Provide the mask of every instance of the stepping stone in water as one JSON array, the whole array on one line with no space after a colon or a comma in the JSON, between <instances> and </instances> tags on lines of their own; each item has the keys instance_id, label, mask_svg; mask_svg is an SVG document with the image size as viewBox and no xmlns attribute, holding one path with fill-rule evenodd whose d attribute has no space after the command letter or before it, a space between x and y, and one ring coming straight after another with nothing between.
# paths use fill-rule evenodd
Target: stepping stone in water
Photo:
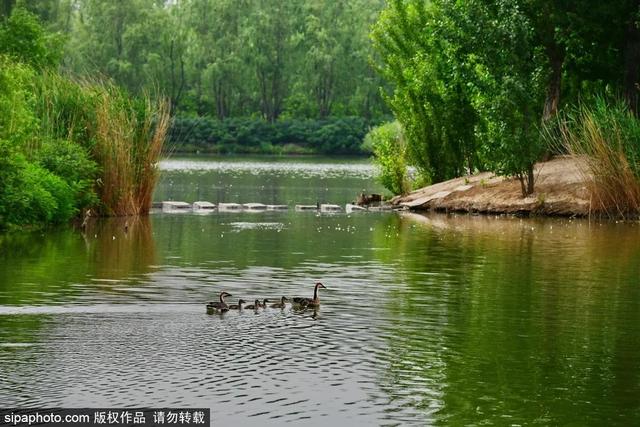
<instances>
[{"instance_id":1,"label":"stepping stone in water","mask_svg":"<svg viewBox=\"0 0 640 427\"><path fill-rule=\"evenodd\" d=\"M288 205L266 205L267 210L288 210Z\"/></svg>"},{"instance_id":2,"label":"stepping stone in water","mask_svg":"<svg viewBox=\"0 0 640 427\"><path fill-rule=\"evenodd\" d=\"M367 211L367 207L366 209L365 207L352 204L346 204L345 209L347 213L356 212Z\"/></svg>"},{"instance_id":3,"label":"stepping stone in water","mask_svg":"<svg viewBox=\"0 0 640 427\"><path fill-rule=\"evenodd\" d=\"M250 210L266 210L267 208L267 206L263 204L259 203L247 203L242 205L245 209Z\"/></svg>"},{"instance_id":4,"label":"stepping stone in water","mask_svg":"<svg viewBox=\"0 0 640 427\"><path fill-rule=\"evenodd\" d=\"M321 204L320 207L320 211L323 212L338 212L342 210L342 209L339 205L329 204Z\"/></svg>"},{"instance_id":5,"label":"stepping stone in water","mask_svg":"<svg viewBox=\"0 0 640 427\"><path fill-rule=\"evenodd\" d=\"M314 211L318 209L317 205L295 205L295 210L298 211L309 211L314 210Z\"/></svg>"},{"instance_id":6,"label":"stepping stone in water","mask_svg":"<svg viewBox=\"0 0 640 427\"><path fill-rule=\"evenodd\" d=\"M205 210L210 211L215 210L216 206L216 205L207 201L197 201L193 203L193 210L196 211L201 210Z\"/></svg>"},{"instance_id":7,"label":"stepping stone in water","mask_svg":"<svg viewBox=\"0 0 640 427\"><path fill-rule=\"evenodd\" d=\"M185 202L177 201L163 201L162 204L162 210L165 212L173 212L180 211L178 212L186 211L191 209L191 205Z\"/></svg>"},{"instance_id":8,"label":"stepping stone in water","mask_svg":"<svg viewBox=\"0 0 640 427\"><path fill-rule=\"evenodd\" d=\"M218 205L218 209L222 211L235 210L241 210L243 206L237 203L219 203Z\"/></svg>"},{"instance_id":9,"label":"stepping stone in water","mask_svg":"<svg viewBox=\"0 0 640 427\"><path fill-rule=\"evenodd\" d=\"M383 205L379 206L369 207L368 210L373 212L392 211L393 209L391 205Z\"/></svg>"}]
</instances>

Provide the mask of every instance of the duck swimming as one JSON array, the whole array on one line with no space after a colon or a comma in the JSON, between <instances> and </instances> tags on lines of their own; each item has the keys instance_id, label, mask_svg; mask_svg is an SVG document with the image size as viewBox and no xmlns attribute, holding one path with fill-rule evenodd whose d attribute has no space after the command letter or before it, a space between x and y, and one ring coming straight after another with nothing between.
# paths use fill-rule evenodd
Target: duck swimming
<instances>
[{"instance_id":1,"label":"duck swimming","mask_svg":"<svg viewBox=\"0 0 640 427\"><path fill-rule=\"evenodd\" d=\"M294 304L304 307L318 307L320 304L320 300L318 294L318 288L326 288L322 283L318 282L315 284L313 298L298 297L294 297L292 300Z\"/></svg>"},{"instance_id":2,"label":"duck swimming","mask_svg":"<svg viewBox=\"0 0 640 427\"><path fill-rule=\"evenodd\" d=\"M252 309L257 311L258 309L262 307L262 306L259 300L257 299L253 302L255 303L244 307L246 309Z\"/></svg>"},{"instance_id":3,"label":"duck swimming","mask_svg":"<svg viewBox=\"0 0 640 427\"><path fill-rule=\"evenodd\" d=\"M247 302L245 300L241 299L239 299L238 304L233 304L228 306L230 307L227 308L234 310L241 310L243 309L243 305Z\"/></svg>"},{"instance_id":4,"label":"duck swimming","mask_svg":"<svg viewBox=\"0 0 640 427\"><path fill-rule=\"evenodd\" d=\"M228 303L227 305L224 299L224 298L232 296L232 295L224 291L220 293L219 298L219 302L209 302L206 307L207 307L207 313L211 314L215 311L221 311L219 312L227 311L229 308Z\"/></svg>"},{"instance_id":5,"label":"duck swimming","mask_svg":"<svg viewBox=\"0 0 640 427\"><path fill-rule=\"evenodd\" d=\"M287 302L290 300L284 296L283 297L282 295L281 300L279 303L275 303L270 306L273 308L280 308L282 309L286 307L285 302Z\"/></svg>"},{"instance_id":6,"label":"duck swimming","mask_svg":"<svg viewBox=\"0 0 640 427\"><path fill-rule=\"evenodd\" d=\"M257 299L257 307L263 308L267 308L267 304L269 301L270 300L265 298L261 304Z\"/></svg>"}]
</instances>

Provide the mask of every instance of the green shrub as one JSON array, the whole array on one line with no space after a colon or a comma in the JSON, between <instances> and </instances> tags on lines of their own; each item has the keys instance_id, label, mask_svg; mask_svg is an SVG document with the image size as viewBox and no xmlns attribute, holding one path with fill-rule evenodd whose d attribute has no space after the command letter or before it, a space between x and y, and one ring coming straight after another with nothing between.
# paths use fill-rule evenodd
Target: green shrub
<instances>
[{"instance_id":1,"label":"green shrub","mask_svg":"<svg viewBox=\"0 0 640 427\"><path fill-rule=\"evenodd\" d=\"M34 135L37 131L38 122L33 110L35 99L33 92L30 88L36 75L33 69L27 65L13 62L8 57L0 55L0 138L11 141L15 144L32 140Z\"/></svg>"},{"instance_id":2,"label":"green shrub","mask_svg":"<svg viewBox=\"0 0 640 427\"><path fill-rule=\"evenodd\" d=\"M0 54L7 54L18 61L32 65L39 68L56 66L62 57L62 48L63 44L60 36L46 32L35 15L20 7L16 7L12 12L10 17L4 22L0 24Z\"/></svg>"},{"instance_id":3,"label":"green shrub","mask_svg":"<svg viewBox=\"0 0 640 427\"><path fill-rule=\"evenodd\" d=\"M255 118L232 118L221 121L209 118L175 117L168 135L170 149L177 151L196 151L220 153L266 153L297 152L331 154L364 154L361 148L361 142L367 131L369 125L364 119L357 117L333 118L321 120L301 119L288 119L271 123Z\"/></svg>"},{"instance_id":4,"label":"green shrub","mask_svg":"<svg viewBox=\"0 0 640 427\"><path fill-rule=\"evenodd\" d=\"M373 129L367 134L363 143L363 150L373 151L375 163L380 167L380 174L379 178L383 186L394 194L404 194L410 190L411 184L407 175L406 144L402 128L398 121L387 123Z\"/></svg>"},{"instance_id":5,"label":"green shrub","mask_svg":"<svg viewBox=\"0 0 640 427\"><path fill-rule=\"evenodd\" d=\"M76 209L82 209L89 208L98 204L99 200L94 190L94 182L97 177L98 169L96 162L90 159L88 151L78 144L67 140L51 140L42 144L35 155L35 159L40 166L56 175L64 180L72 191L75 202Z\"/></svg>"},{"instance_id":6,"label":"green shrub","mask_svg":"<svg viewBox=\"0 0 640 427\"><path fill-rule=\"evenodd\" d=\"M35 16L17 7L7 21L0 22L0 201L0 228L23 225L42 225L67 221L85 207L98 207L101 213L109 215L146 214L150 208L152 192L157 179L157 164L169 124L169 104L159 95L153 102L149 95L135 98L108 81L77 81L54 71L60 51L56 49L57 36L46 33ZM255 139L252 146L259 146L259 139ZM250 136L257 133L249 129Z\"/></svg>"},{"instance_id":7,"label":"green shrub","mask_svg":"<svg viewBox=\"0 0 640 427\"><path fill-rule=\"evenodd\" d=\"M23 155L16 151L8 141L0 139L0 229L21 225L39 225L51 223L59 223L67 221L73 217L77 211L75 206L74 193L68 184L61 178L37 164L28 162Z\"/></svg>"},{"instance_id":8,"label":"green shrub","mask_svg":"<svg viewBox=\"0 0 640 427\"><path fill-rule=\"evenodd\" d=\"M40 121L40 133L50 139L61 139L70 140L83 146L88 149L92 149L96 141L92 137L91 128L88 124L96 122L96 108L97 98L95 92L87 88L88 84L84 82L79 83L58 73L46 71L38 75L33 85L33 89L37 101L35 105L35 112Z\"/></svg>"}]
</instances>

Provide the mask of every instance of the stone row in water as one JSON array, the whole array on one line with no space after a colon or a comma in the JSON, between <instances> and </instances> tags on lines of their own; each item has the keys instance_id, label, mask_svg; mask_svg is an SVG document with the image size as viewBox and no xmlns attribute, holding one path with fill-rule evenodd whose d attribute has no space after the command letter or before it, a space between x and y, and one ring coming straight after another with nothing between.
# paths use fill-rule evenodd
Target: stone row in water
<instances>
[{"instance_id":1,"label":"stone row in water","mask_svg":"<svg viewBox=\"0 0 640 427\"><path fill-rule=\"evenodd\" d=\"M154 203L153 208L162 209L163 212L181 212L190 211L202 213L215 210L222 211L281 211L290 209L288 205L278 204L247 203L243 204L237 203L219 203L218 205L205 201L197 201L192 204L180 201L162 201L164 202ZM294 206L296 211L342 212L343 208L339 205L333 204L325 204L307 205L299 204ZM365 207L352 204L346 204L344 210L348 213L358 211L372 211L391 210L391 207L385 205L373 207Z\"/></svg>"}]
</instances>

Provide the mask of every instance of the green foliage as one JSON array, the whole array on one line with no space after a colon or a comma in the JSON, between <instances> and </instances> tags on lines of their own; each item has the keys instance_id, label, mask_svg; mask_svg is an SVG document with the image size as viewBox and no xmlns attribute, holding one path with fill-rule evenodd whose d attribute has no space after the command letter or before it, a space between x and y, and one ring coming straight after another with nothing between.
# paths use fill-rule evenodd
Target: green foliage
<instances>
[{"instance_id":1,"label":"green foliage","mask_svg":"<svg viewBox=\"0 0 640 427\"><path fill-rule=\"evenodd\" d=\"M10 17L4 22L0 24L0 54L5 54L20 62L23 62L39 68L48 67L54 67L59 63L62 56L62 40L59 36L45 32L39 22L37 17L23 8L19 7L13 9Z\"/></svg>"},{"instance_id":2,"label":"green foliage","mask_svg":"<svg viewBox=\"0 0 640 427\"><path fill-rule=\"evenodd\" d=\"M0 137L10 141L15 141L16 145L20 141L28 141L37 128L37 119L33 111L33 106L35 102L35 98L30 86L36 75L33 69L27 65L13 62L8 57L0 55Z\"/></svg>"},{"instance_id":3,"label":"green foliage","mask_svg":"<svg viewBox=\"0 0 640 427\"><path fill-rule=\"evenodd\" d=\"M539 127L545 100L545 78L544 59L535 42L534 28L529 20L512 1L502 0L488 6L481 2L469 2L465 17L481 27L485 36L475 47L473 56L475 60L474 77L469 84L473 87L472 104L477 112L478 122L477 131L482 141L482 154L490 170L503 175L517 176L521 180L523 196L533 192L533 166L544 151ZM496 45L494 40L502 40L501 45Z\"/></svg>"},{"instance_id":4,"label":"green foliage","mask_svg":"<svg viewBox=\"0 0 640 427\"><path fill-rule=\"evenodd\" d=\"M71 140L51 139L49 130L41 126L44 121L37 108L39 102L47 102L42 93L36 95L36 88L41 86L43 78L27 65L13 62L5 57L0 57L0 139L1 143L0 188L0 229L20 225L38 225L60 223L68 220L81 209L97 202L92 188L96 167L84 149ZM70 132L60 132L68 136Z\"/></svg>"},{"instance_id":5,"label":"green foliage","mask_svg":"<svg viewBox=\"0 0 640 427\"><path fill-rule=\"evenodd\" d=\"M15 8L0 29L0 82L0 229L24 225L41 226L65 222L85 208L95 208L105 214L127 215L147 213L151 203L151 197L157 177L157 165L169 122L168 105L159 95L154 102L149 97L131 98L128 92L109 82L74 81L52 70L59 52L51 42L56 38L43 29L35 16L21 8Z\"/></svg>"},{"instance_id":6,"label":"green foliage","mask_svg":"<svg viewBox=\"0 0 640 427\"><path fill-rule=\"evenodd\" d=\"M244 118L227 119L222 121L204 118L175 117L169 133L168 138L171 149L178 151L195 151L219 153L280 153L284 152L336 154L362 154L361 142L367 132L368 124L364 119L356 117L332 118L323 120L285 119L270 123L260 119Z\"/></svg>"},{"instance_id":7,"label":"green foliage","mask_svg":"<svg viewBox=\"0 0 640 427\"><path fill-rule=\"evenodd\" d=\"M74 197L75 206L79 209L98 205L98 199L93 189L94 182L98 175L98 168L96 162L90 158L89 152L78 143L67 140L59 139L61 140L50 140L42 143L34 155L36 163L53 174L63 179L68 186Z\"/></svg>"},{"instance_id":8,"label":"green foliage","mask_svg":"<svg viewBox=\"0 0 640 427\"><path fill-rule=\"evenodd\" d=\"M64 180L36 164L29 162L5 140L0 140L0 229L20 225L37 225L53 223L61 223L69 220L76 212L74 192Z\"/></svg>"},{"instance_id":9,"label":"green foliage","mask_svg":"<svg viewBox=\"0 0 640 427\"><path fill-rule=\"evenodd\" d=\"M316 118L362 116L368 119L378 119L387 112L378 90L380 79L369 67L370 47L368 37L369 28L383 4L382 0L354 0L344 1L322 0L188 0L160 4L155 0L129 0L125 2L94 0L78 0L70 7L61 3L54 8L39 7L37 12L47 18L51 27L69 34L65 52L65 65L76 72L106 75L136 95L155 88L169 97L174 111L214 117L221 120L233 117L261 117L270 123L285 118Z\"/></svg>"},{"instance_id":10,"label":"green foliage","mask_svg":"<svg viewBox=\"0 0 640 427\"><path fill-rule=\"evenodd\" d=\"M68 139L81 145L86 149L91 149L95 142L92 138L90 123L95 123L96 119L95 108L97 101L96 93L89 88L90 82L77 82L58 73L45 71L34 81L33 90L37 101L35 105L35 112L40 121L40 129L49 139L60 140Z\"/></svg>"},{"instance_id":11,"label":"green foliage","mask_svg":"<svg viewBox=\"0 0 640 427\"><path fill-rule=\"evenodd\" d=\"M545 151L540 134L541 124L551 119L562 107L588 95L591 90L603 89L624 92L625 99L633 110L637 112L640 59L638 44L640 29L637 24L638 4L631 2L604 3L591 1L578 8L572 3L525 0L518 1L500 0L489 2L478 0L390 0L373 28L372 37L379 59L379 71L392 86L385 99L406 131L408 159L427 180L439 181L479 169L488 169L500 174L519 177L524 195L533 192L533 166Z\"/></svg>"},{"instance_id":12,"label":"green foliage","mask_svg":"<svg viewBox=\"0 0 640 427\"><path fill-rule=\"evenodd\" d=\"M373 150L375 163L380 167L380 174L379 178L383 186L394 194L405 194L412 188L407 173L407 161L406 163L407 150L405 137L400 123L395 121L373 128L366 136L363 143L363 149L368 151Z\"/></svg>"},{"instance_id":13,"label":"green foliage","mask_svg":"<svg viewBox=\"0 0 640 427\"><path fill-rule=\"evenodd\" d=\"M417 167L426 181L439 181L458 176L465 171L481 167L476 152L477 141L474 132L477 118L472 103L469 81L472 72L471 63L466 58L470 43L455 20L458 11L443 2L432 3L419 0L405 1L391 1L383 12L372 33L374 45L381 58L380 73L393 84L393 91L386 99L405 130L407 139L407 152L410 162Z\"/></svg>"}]
</instances>

